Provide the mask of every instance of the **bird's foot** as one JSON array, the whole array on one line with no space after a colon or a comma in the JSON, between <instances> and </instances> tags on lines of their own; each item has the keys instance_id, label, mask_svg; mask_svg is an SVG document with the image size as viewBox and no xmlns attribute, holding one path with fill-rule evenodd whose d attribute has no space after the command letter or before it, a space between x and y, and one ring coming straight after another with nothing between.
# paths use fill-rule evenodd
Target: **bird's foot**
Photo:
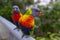
<instances>
[{"instance_id":1,"label":"bird's foot","mask_svg":"<svg viewBox=\"0 0 60 40\"><path fill-rule=\"evenodd\" d=\"M13 30L17 29L19 31L21 29L17 28L16 28Z\"/></svg>"},{"instance_id":2,"label":"bird's foot","mask_svg":"<svg viewBox=\"0 0 60 40\"><path fill-rule=\"evenodd\" d=\"M22 35L22 39L23 37L27 38L31 36L29 35Z\"/></svg>"},{"instance_id":3,"label":"bird's foot","mask_svg":"<svg viewBox=\"0 0 60 40\"><path fill-rule=\"evenodd\" d=\"M16 29L18 28L14 28L14 30Z\"/></svg>"},{"instance_id":4,"label":"bird's foot","mask_svg":"<svg viewBox=\"0 0 60 40\"><path fill-rule=\"evenodd\" d=\"M25 36L23 33L22 38Z\"/></svg>"}]
</instances>

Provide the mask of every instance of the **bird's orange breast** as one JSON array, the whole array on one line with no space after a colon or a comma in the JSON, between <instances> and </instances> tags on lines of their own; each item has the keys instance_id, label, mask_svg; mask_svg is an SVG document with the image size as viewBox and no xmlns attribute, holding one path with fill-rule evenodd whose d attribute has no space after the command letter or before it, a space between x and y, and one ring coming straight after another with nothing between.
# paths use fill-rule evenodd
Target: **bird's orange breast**
<instances>
[{"instance_id":1,"label":"bird's orange breast","mask_svg":"<svg viewBox=\"0 0 60 40\"><path fill-rule=\"evenodd\" d=\"M20 20L19 18L19 23L27 28L30 28L34 26L34 17L32 16L24 15L23 18L22 16Z\"/></svg>"}]
</instances>

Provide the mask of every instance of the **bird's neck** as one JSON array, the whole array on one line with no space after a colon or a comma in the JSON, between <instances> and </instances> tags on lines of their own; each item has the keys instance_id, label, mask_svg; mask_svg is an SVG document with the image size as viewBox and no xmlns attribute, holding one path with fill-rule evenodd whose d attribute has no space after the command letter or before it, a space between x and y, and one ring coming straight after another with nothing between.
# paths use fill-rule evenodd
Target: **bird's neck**
<instances>
[{"instance_id":1,"label":"bird's neck","mask_svg":"<svg viewBox=\"0 0 60 40\"><path fill-rule=\"evenodd\" d=\"M14 14L19 14L20 12L19 11L15 11L15 12L12 13Z\"/></svg>"}]
</instances>

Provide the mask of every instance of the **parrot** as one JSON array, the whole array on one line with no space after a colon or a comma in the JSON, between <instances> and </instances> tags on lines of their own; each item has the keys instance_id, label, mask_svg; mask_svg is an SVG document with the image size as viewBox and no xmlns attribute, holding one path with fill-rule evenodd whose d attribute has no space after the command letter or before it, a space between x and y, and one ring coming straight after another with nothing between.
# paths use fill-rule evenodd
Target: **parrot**
<instances>
[{"instance_id":1,"label":"parrot","mask_svg":"<svg viewBox=\"0 0 60 40\"><path fill-rule=\"evenodd\" d=\"M35 7L31 7L33 8L29 8L25 13L19 20L19 23L21 27L22 32L23 30L24 35L30 35L30 33L32 30L34 26L35 22L36 21L34 21L36 16L40 16L42 13L39 8Z\"/></svg>"},{"instance_id":2,"label":"parrot","mask_svg":"<svg viewBox=\"0 0 60 40\"><path fill-rule=\"evenodd\" d=\"M22 17L22 13L20 11L18 6L16 5L14 5L12 9L13 13L12 15L12 19L17 28L14 29L20 29L18 21L19 21L20 17Z\"/></svg>"}]
</instances>

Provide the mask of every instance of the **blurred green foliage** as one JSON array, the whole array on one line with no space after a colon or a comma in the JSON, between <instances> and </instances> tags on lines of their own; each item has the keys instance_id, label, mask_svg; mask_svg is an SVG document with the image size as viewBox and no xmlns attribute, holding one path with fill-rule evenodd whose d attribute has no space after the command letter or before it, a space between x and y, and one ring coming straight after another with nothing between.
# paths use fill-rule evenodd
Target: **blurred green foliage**
<instances>
[{"instance_id":1,"label":"blurred green foliage","mask_svg":"<svg viewBox=\"0 0 60 40\"><path fill-rule=\"evenodd\" d=\"M59 32L60 31L60 27L59 27L60 26L60 16L59 15L60 15L60 4L58 3L52 5L53 7L51 8L46 7L46 8L43 8L44 11L43 11L43 15L40 18L41 18L41 20L43 22L43 25L45 27L44 29L46 30L45 28L47 28L50 29L50 31ZM49 27L50 27L50 28ZM51 27L52 27L52 28ZM51 28L51 29L50 28ZM49 30L48 31L49 31Z\"/></svg>"},{"instance_id":2,"label":"blurred green foliage","mask_svg":"<svg viewBox=\"0 0 60 40\"><path fill-rule=\"evenodd\" d=\"M41 6L39 6L43 14L39 17L37 17L37 20L35 20L36 25L35 26L34 33L36 40L60 40L60 4L58 3L54 3L56 4L51 4L52 6L51 7L53 8L49 8L47 5L47 7ZM9 20L12 21L11 19L12 13L12 6L16 4L18 5L22 13L26 10L24 10L27 4L28 5L34 4L31 0L27 0L27 1L22 0L21 2L14 0L9 0L3 1L5 0L0 0L0 15Z\"/></svg>"}]
</instances>

